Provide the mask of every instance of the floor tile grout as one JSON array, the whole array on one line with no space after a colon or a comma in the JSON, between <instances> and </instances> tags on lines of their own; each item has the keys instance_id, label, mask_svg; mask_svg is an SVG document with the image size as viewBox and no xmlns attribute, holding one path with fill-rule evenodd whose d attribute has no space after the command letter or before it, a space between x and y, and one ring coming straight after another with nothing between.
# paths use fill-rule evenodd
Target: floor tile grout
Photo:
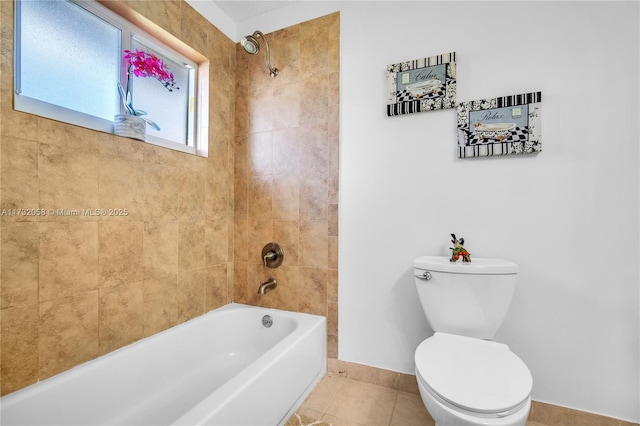
<instances>
[{"instance_id":1,"label":"floor tile grout","mask_svg":"<svg viewBox=\"0 0 640 426\"><path fill-rule=\"evenodd\" d=\"M321 380L303 403L296 414L300 415L302 419L292 416L285 426L356 426L435 426L435 422L428 413L419 394L406 390L401 393L399 389L328 373ZM547 426L541 423L528 421L526 426ZM380 421L384 418L389 420ZM388 404L392 399L392 404Z\"/></svg>"}]
</instances>

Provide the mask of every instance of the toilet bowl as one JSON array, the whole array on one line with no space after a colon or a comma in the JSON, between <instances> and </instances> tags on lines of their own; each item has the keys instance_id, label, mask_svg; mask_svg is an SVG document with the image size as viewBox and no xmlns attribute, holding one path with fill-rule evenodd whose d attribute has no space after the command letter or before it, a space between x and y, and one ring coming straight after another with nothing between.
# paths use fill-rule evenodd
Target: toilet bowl
<instances>
[{"instance_id":1,"label":"toilet bowl","mask_svg":"<svg viewBox=\"0 0 640 426\"><path fill-rule=\"evenodd\" d=\"M415 355L417 381L422 400L438 426L465 426L469 425L524 426L529 413L532 384L532 376L524 363L503 344L479 339L436 332L433 337L427 339L418 346Z\"/></svg>"},{"instance_id":2,"label":"toilet bowl","mask_svg":"<svg viewBox=\"0 0 640 426\"><path fill-rule=\"evenodd\" d=\"M498 259L475 259L470 263L451 263L448 258L433 256L422 256L414 260L414 274L419 298L427 319L436 334L420 343L415 353L416 377L423 402L438 426L525 426L530 409L533 380L529 368L504 344L491 341L504 319L512 300L518 268L514 263Z\"/></svg>"}]
</instances>

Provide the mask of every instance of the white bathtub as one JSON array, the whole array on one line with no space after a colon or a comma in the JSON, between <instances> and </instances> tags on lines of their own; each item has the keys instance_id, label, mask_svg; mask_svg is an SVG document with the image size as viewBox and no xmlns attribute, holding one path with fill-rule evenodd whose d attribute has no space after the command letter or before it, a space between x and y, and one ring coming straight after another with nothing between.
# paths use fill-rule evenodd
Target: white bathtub
<instances>
[{"instance_id":1,"label":"white bathtub","mask_svg":"<svg viewBox=\"0 0 640 426\"><path fill-rule=\"evenodd\" d=\"M4 426L19 425L83 425L148 425L152 426L167 425L283 425L326 372L326 321L323 317L236 304L231 304L8 395L0 399L0 424ZM270 315L274 321L269 329L262 324L263 315Z\"/></svg>"}]
</instances>

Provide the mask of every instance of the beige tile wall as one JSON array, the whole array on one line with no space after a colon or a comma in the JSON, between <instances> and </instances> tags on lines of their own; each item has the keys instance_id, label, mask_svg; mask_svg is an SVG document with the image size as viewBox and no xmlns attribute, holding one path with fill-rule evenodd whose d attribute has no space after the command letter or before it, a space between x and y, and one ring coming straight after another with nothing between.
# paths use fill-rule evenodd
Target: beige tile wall
<instances>
[{"instance_id":1,"label":"beige tile wall","mask_svg":"<svg viewBox=\"0 0 640 426\"><path fill-rule=\"evenodd\" d=\"M237 45L235 153L235 241L234 254L235 298L239 302L323 315L328 317L328 354L337 358L338 153L339 139L339 14L335 13L267 34L273 64L280 72L276 78L271 78L265 65L264 46L259 55L248 55ZM264 245L273 241L281 245L285 254L283 265L276 269L267 269L262 266L261 252ZM258 285L270 277L278 279L277 289L262 296L257 295Z\"/></svg>"},{"instance_id":2,"label":"beige tile wall","mask_svg":"<svg viewBox=\"0 0 640 426\"><path fill-rule=\"evenodd\" d=\"M43 217L1 216L0 329L0 386L2 395L18 389L215 308L233 300L233 153L235 69L235 44L181 0L177 1L128 1L127 4L210 59L210 94L209 159L198 157L14 111L12 107L13 79L13 1L1 1L0 80L0 208L86 209L91 208L128 208L128 216L96 218L49 215Z\"/></svg>"}]
</instances>

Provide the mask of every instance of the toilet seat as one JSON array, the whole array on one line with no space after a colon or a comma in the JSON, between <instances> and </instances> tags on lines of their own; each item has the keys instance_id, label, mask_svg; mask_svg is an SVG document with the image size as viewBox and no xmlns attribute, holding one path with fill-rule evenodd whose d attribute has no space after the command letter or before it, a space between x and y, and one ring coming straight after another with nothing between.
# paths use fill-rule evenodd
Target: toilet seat
<instances>
[{"instance_id":1,"label":"toilet seat","mask_svg":"<svg viewBox=\"0 0 640 426\"><path fill-rule=\"evenodd\" d=\"M528 400L532 387L532 376L525 364L503 344L468 337L436 332L433 337L427 339L420 344L415 352L416 372L418 378L436 398L460 410L475 413L480 416L503 417L521 408Z\"/></svg>"}]
</instances>

